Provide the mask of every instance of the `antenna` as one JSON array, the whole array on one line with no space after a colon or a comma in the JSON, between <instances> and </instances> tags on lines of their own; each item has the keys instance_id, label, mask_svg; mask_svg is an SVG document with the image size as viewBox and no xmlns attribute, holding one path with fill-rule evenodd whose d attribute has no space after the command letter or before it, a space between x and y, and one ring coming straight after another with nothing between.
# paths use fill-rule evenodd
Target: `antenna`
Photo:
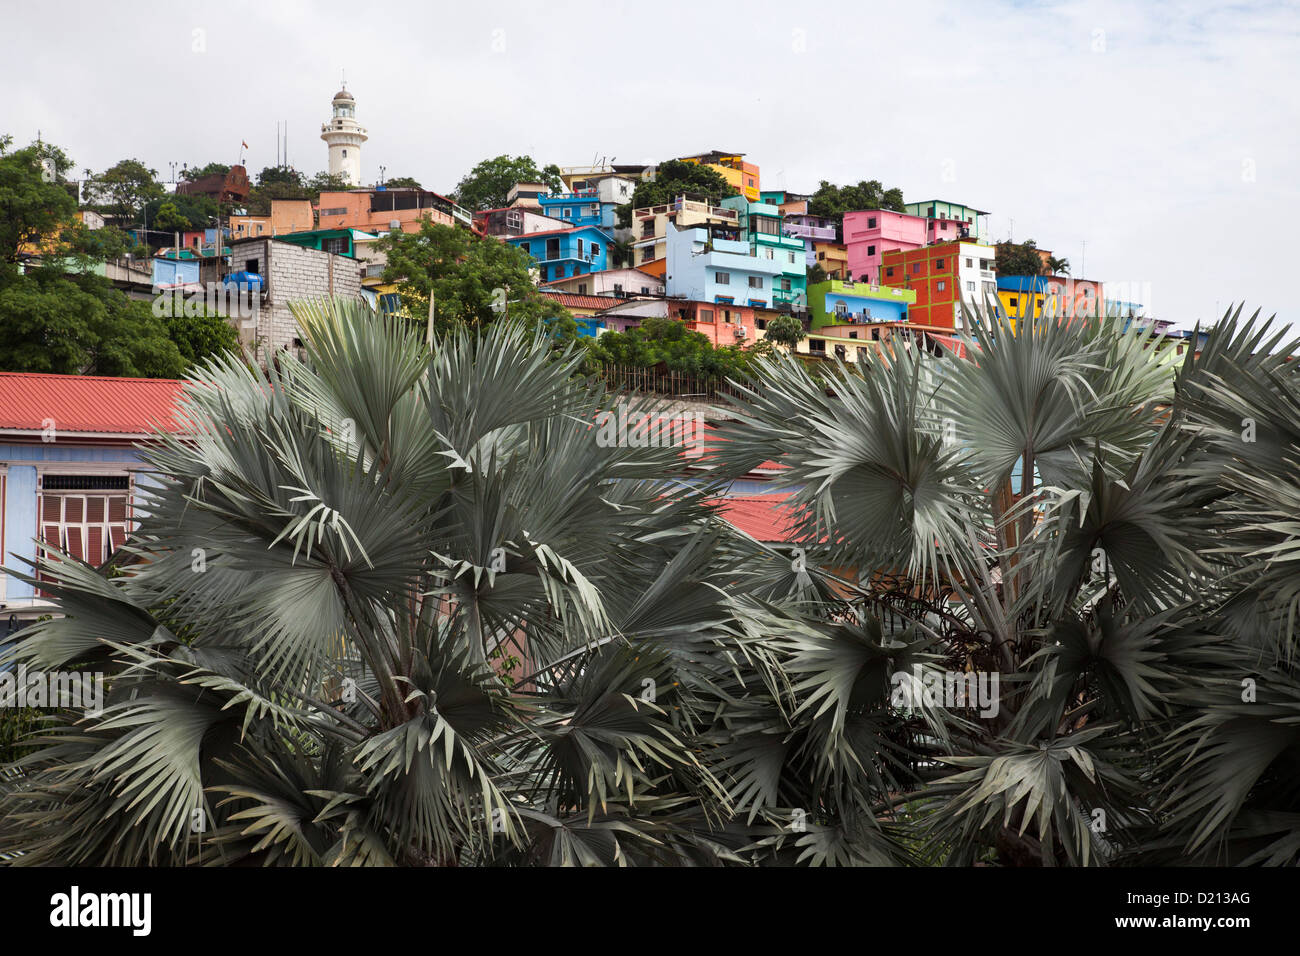
<instances>
[{"instance_id":1,"label":"antenna","mask_svg":"<svg viewBox=\"0 0 1300 956\"><path fill-rule=\"evenodd\" d=\"M346 83L345 70L341 70L341 85L342 89L346 90Z\"/></svg>"}]
</instances>

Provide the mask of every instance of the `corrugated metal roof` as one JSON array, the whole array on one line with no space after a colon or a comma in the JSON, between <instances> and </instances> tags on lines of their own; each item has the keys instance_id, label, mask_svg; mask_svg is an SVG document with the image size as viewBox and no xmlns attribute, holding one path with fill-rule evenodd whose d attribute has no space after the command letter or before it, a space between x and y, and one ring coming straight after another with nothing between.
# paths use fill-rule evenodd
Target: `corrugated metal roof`
<instances>
[{"instance_id":1,"label":"corrugated metal roof","mask_svg":"<svg viewBox=\"0 0 1300 956\"><path fill-rule=\"evenodd\" d=\"M177 380L103 377L28 373L0 372L0 429L42 431L52 419L56 431L94 433L108 435L141 435L160 427L169 431L178 431L180 427L175 419L175 405L184 383Z\"/></svg>"},{"instance_id":2,"label":"corrugated metal roof","mask_svg":"<svg viewBox=\"0 0 1300 956\"><path fill-rule=\"evenodd\" d=\"M760 541L772 543L779 542L790 542L796 540L796 529L797 521L794 509L787 502L789 494L772 493L719 499L714 506L720 517L741 531Z\"/></svg>"},{"instance_id":3,"label":"corrugated metal roof","mask_svg":"<svg viewBox=\"0 0 1300 956\"><path fill-rule=\"evenodd\" d=\"M602 310L628 303L628 299L609 296L603 296L568 293L551 290L541 289L539 293L555 300L566 307L584 308L598 310Z\"/></svg>"}]
</instances>

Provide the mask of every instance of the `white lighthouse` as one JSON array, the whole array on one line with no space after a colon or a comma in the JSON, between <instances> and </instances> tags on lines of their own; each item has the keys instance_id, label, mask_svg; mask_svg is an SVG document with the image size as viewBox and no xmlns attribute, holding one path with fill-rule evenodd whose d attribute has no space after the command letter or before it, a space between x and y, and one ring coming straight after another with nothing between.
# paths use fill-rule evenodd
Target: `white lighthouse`
<instances>
[{"instance_id":1,"label":"white lighthouse","mask_svg":"<svg viewBox=\"0 0 1300 956\"><path fill-rule=\"evenodd\" d=\"M362 144L368 139L367 131L359 125L355 118L355 101L345 86L332 99L332 115L330 121L322 125L321 137L328 145L329 155L328 170L330 174L344 177L353 187L361 185L361 170L360 153Z\"/></svg>"}]
</instances>

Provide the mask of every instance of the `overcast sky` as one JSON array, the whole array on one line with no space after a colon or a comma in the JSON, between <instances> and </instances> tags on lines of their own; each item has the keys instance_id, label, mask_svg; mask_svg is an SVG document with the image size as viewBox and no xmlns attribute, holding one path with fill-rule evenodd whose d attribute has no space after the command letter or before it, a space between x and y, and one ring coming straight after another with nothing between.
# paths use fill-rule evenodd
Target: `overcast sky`
<instances>
[{"instance_id":1,"label":"overcast sky","mask_svg":"<svg viewBox=\"0 0 1300 956\"><path fill-rule=\"evenodd\" d=\"M1132 285L1154 314L1186 324L1213 319L1236 300L1296 323L1294 218L1300 209L1300 7L1292 3L916 2L597 2L309 2L23 3L3 0L0 59L10 80L0 127L22 145L38 134L66 149L79 171L137 157L170 179L171 163L235 162L245 140L250 174L276 162L276 121L287 121L289 163L309 174L325 168L328 151L318 135L343 71L370 139L363 149L363 179L408 175L444 193L480 158L529 152L541 163L650 162L714 148L742 152L761 167L762 186L811 192L822 179L843 183L874 178L903 189L906 200L947 199L989 210L992 238L1030 239L1070 260L1075 275Z\"/></svg>"}]
</instances>

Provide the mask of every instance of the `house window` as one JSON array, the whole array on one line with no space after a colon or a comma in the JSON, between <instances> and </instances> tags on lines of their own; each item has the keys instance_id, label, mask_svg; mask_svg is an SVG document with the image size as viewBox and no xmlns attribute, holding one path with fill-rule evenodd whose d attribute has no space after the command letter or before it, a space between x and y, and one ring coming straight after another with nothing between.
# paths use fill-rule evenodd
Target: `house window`
<instances>
[{"instance_id":1,"label":"house window","mask_svg":"<svg viewBox=\"0 0 1300 956\"><path fill-rule=\"evenodd\" d=\"M787 278L783 278L781 281L781 287L782 291L792 291L792 285L791 280Z\"/></svg>"},{"instance_id":2,"label":"house window","mask_svg":"<svg viewBox=\"0 0 1300 956\"><path fill-rule=\"evenodd\" d=\"M946 282L941 280L937 282L937 291L944 291L946 288Z\"/></svg>"},{"instance_id":3,"label":"house window","mask_svg":"<svg viewBox=\"0 0 1300 956\"><path fill-rule=\"evenodd\" d=\"M594 261L598 259L601 251L598 243L590 243L590 251L591 259Z\"/></svg>"},{"instance_id":4,"label":"house window","mask_svg":"<svg viewBox=\"0 0 1300 956\"><path fill-rule=\"evenodd\" d=\"M725 324L731 324L732 320L732 315L731 310L723 310L723 320Z\"/></svg>"},{"instance_id":5,"label":"house window","mask_svg":"<svg viewBox=\"0 0 1300 956\"><path fill-rule=\"evenodd\" d=\"M748 281L749 287L755 289L759 289L763 288L763 281L762 277L757 277L751 276Z\"/></svg>"},{"instance_id":6,"label":"house window","mask_svg":"<svg viewBox=\"0 0 1300 956\"><path fill-rule=\"evenodd\" d=\"M640 290L642 295L649 295L650 293L649 287L642 286Z\"/></svg>"},{"instance_id":7,"label":"house window","mask_svg":"<svg viewBox=\"0 0 1300 956\"><path fill-rule=\"evenodd\" d=\"M1018 309L1018 297L1014 296L1010 296L1008 299L1009 308L1014 309Z\"/></svg>"},{"instance_id":8,"label":"house window","mask_svg":"<svg viewBox=\"0 0 1300 956\"><path fill-rule=\"evenodd\" d=\"M644 263L652 261L654 257L654 250L653 246L647 246L642 251L642 262Z\"/></svg>"},{"instance_id":9,"label":"house window","mask_svg":"<svg viewBox=\"0 0 1300 956\"><path fill-rule=\"evenodd\" d=\"M936 261L936 271L942 271L945 267L945 260L942 258L938 258Z\"/></svg>"},{"instance_id":10,"label":"house window","mask_svg":"<svg viewBox=\"0 0 1300 956\"><path fill-rule=\"evenodd\" d=\"M557 238L550 238L546 240L545 249L545 256L546 260L554 260L560 258L560 240Z\"/></svg>"},{"instance_id":11,"label":"house window","mask_svg":"<svg viewBox=\"0 0 1300 956\"><path fill-rule=\"evenodd\" d=\"M124 542L129 526L130 477L126 475L63 475L45 474L41 478L38 507L40 518L39 534L43 543L61 548L77 558L95 566L102 565Z\"/></svg>"},{"instance_id":12,"label":"house window","mask_svg":"<svg viewBox=\"0 0 1300 956\"><path fill-rule=\"evenodd\" d=\"M965 261L966 268L971 268L973 265L973 259L968 257Z\"/></svg>"},{"instance_id":13,"label":"house window","mask_svg":"<svg viewBox=\"0 0 1300 956\"><path fill-rule=\"evenodd\" d=\"M975 285L974 281L969 281L966 283L967 287L967 291L974 293L975 289Z\"/></svg>"},{"instance_id":14,"label":"house window","mask_svg":"<svg viewBox=\"0 0 1300 956\"><path fill-rule=\"evenodd\" d=\"M578 237L577 242L577 254L579 258L582 258L584 254L584 240Z\"/></svg>"},{"instance_id":15,"label":"house window","mask_svg":"<svg viewBox=\"0 0 1300 956\"><path fill-rule=\"evenodd\" d=\"M876 247L873 245L868 245L867 250L867 256L874 256L876 252Z\"/></svg>"},{"instance_id":16,"label":"house window","mask_svg":"<svg viewBox=\"0 0 1300 956\"><path fill-rule=\"evenodd\" d=\"M983 270L988 270L992 268L991 261L987 259L980 259L980 268Z\"/></svg>"},{"instance_id":17,"label":"house window","mask_svg":"<svg viewBox=\"0 0 1300 956\"><path fill-rule=\"evenodd\" d=\"M788 252L788 260L790 264L795 263L795 254L792 252Z\"/></svg>"},{"instance_id":18,"label":"house window","mask_svg":"<svg viewBox=\"0 0 1300 956\"><path fill-rule=\"evenodd\" d=\"M729 273L723 272L715 272L715 282L718 284L727 285L730 281Z\"/></svg>"},{"instance_id":19,"label":"house window","mask_svg":"<svg viewBox=\"0 0 1300 956\"><path fill-rule=\"evenodd\" d=\"M578 293L584 295L587 293L587 287L585 283L580 283L578 286Z\"/></svg>"},{"instance_id":20,"label":"house window","mask_svg":"<svg viewBox=\"0 0 1300 956\"><path fill-rule=\"evenodd\" d=\"M342 151L342 157L345 158L347 157L347 150L345 147Z\"/></svg>"},{"instance_id":21,"label":"house window","mask_svg":"<svg viewBox=\"0 0 1300 956\"><path fill-rule=\"evenodd\" d=\"M912 266L912 274L919 274L920 270L920 263L914 263Z\"/></svg>"},{"instance_id":22,"label":"house window","mask_svg":"<svg viewBox=\"0 0 1300 956\"><path fill-rule=\"evenodd\" d=\"M342 237L338 237L325 240L324 249L327 253L342 255L346 254L346 239Z\"/></svg>"},{"instance_id":23,"label":"house window","mask_svg":"<svg viewBox=\"0 0 1300 956\"><path fill-rule=\"evenodd\" d=\"M700 309L699 314L699 321L711 323L714 321L714 315L713 310L707 309Z\"/></svg>"},{"instance_id":24,"label":"house window","mask_svg":"<svg viewBox=\"0 0 1300 956\"><path fill-rule=\"evenodd\" d=\"M871 229L876 227L877 221L876 217L869 217L867 221L867 228Z\"/></svg>"},{"instance_id":25,"label":"house window","mask_svg":"<svg viewBox=\"0 0 1300 956\"><path fill-rule=\"evenodd\" d=\"M618 283L614 283L613 290L615 295L621 295L623 291L622 285Z\"/></svg>"},{"instance_id":26,"label":"house window","mask_svg":"<svg viewBox=\"0 0 1300 956\"><path fill-rule=\"evenodd\" d=\"M889 266L886 270L886 277L893 277L894 273L894 268Z\"/></svg>"},{"instance_id":27,"label":"house window","mask_svg":"<svg viewBox=\"0 0 1300 956\"><path fill-rule=\"evenodd\" d=\"M809 351L812 353L824 354L826 350L826 344L824 339L809 339Z\"/></svg>"}]
</instances>

